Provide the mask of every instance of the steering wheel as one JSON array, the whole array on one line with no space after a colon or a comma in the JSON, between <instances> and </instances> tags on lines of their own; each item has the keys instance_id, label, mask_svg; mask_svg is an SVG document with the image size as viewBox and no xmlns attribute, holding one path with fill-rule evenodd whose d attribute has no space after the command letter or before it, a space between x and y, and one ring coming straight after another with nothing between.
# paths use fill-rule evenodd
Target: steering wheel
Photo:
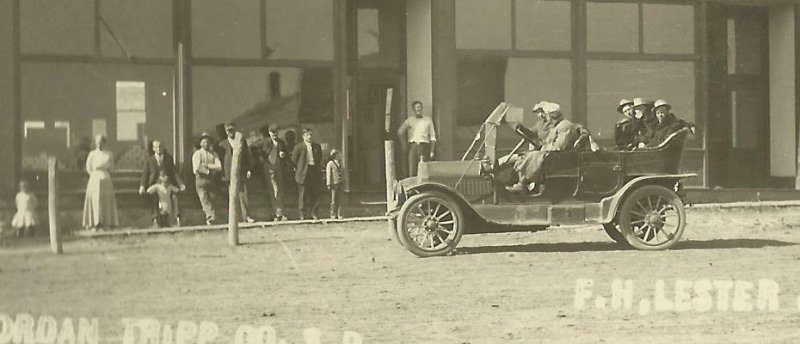
<instances>
[{"instance_id":1,"label":"steering wheel","mask_svg":"<svg viewBox=\"0 0 800 344\"><path fill-rule=\"evenodd\" d=\"M518 123L513 131L523 138L523 140L532 145L538 150L541 147L533 137L538 135L523 125Z\"/></svg>"}]
</instances>

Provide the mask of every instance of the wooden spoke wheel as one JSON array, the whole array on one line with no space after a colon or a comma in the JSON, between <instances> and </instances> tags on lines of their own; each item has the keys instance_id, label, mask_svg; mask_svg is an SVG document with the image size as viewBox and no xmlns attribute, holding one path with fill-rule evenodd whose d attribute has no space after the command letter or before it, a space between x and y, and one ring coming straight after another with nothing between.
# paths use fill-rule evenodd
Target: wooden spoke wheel
<instances>
[{"instance_id":1,"label":"wooden spoke wheel","mask_svg":"<svg viewBox=\"0 0 800 344\"><path fill-rule=\"evenodd\" d=\"M458 203L449 196L439 192L423 192L409 198L402 207L398 219L397 233L403 246L414 254L420 257L428 257L446 255L455 249L463 234L463 213Z\"/></svg>"},{"instance_id":2,"label":"wooden spoke wheel","mask_svg":"<svg viewBox=\"0 0 800 344\"><path fill-rule=\"evenodd\" d=\"M686 221L684 205L679 196L671 190L661 186L647 185L637 189L625 198L618 217L620 229L628 243L636 249L645 250L657 250L668 249L678 242L683 233Z\"/></svg>"}]
</instances>

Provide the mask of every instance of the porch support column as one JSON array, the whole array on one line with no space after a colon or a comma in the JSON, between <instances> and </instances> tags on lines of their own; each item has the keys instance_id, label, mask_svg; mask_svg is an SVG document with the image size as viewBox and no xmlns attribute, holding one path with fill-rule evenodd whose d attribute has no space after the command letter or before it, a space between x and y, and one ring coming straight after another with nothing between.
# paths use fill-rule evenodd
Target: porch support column
<instances>
[{"instance_id":1,"label":"porch support column","mask_svg":"<svg viewBox=\"0 0 800 344\"><path fill-rule=\"evenodd\" d=\"M455 153L467 147L455 147L455 133L457 126L457 62L455 18L455 0L435 0L431 2L432 8L432 75L433 111L436 115L436 125L438 139L437 150L439 160L452 160L458 158Z\"/></svg>"},{"instance_id":2,"label":"porch support column","mask_svg":"<svg viewBox=\"0 0 800 344\"><path fill-rule=\"evenodd\" d=\"M407 49L406 62L407 74L406 93L407 97L405 107L411 109L411 103L417 99L425 105L425 112L433 114L437 132L441 132L443 128L439 124L439 116L433 111L433 91L432 80L433 76L432 65L432 0L406 0L406 25Z\"/></svg>"},{"instance_id":3,"label":"porch support column","mask_svg":"<svg viewBox=\"0 0 800 344\"><path fill-rule=\"evenodd\" d=\"M0 161L4 162L6 167L0 169L0 195L5 200L13 200L17 182L20 177L21 165L22 125L21 120L20 77L21 73L19 58L19 0L0 1L0 124L0 143L5 149L0 150Z\"/></svg>"},{"instance_id":4,"label":"porch support column","mask_svg":"<svg viewBox=\"0 0 800 344\"><path fill-rule=\"evenodd\" d=\"M795 38L795 18L794 5L774 5L769 7L769 86L770 94L769 99L770 117L770 174L774 177L795 177L795 188L799 187L797 176L797 168L798 164L796 144L786 144L786 142L797 143L796 119L797 115L796 107Z\"/></svg>"}]
</instances>

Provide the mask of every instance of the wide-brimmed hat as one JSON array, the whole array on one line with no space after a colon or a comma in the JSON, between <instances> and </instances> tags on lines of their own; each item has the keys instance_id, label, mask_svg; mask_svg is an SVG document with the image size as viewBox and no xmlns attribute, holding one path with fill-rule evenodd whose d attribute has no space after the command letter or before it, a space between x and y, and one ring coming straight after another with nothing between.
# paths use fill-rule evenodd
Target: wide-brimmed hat
<instances>
[{"instance_id":1,"label":"wide-brimmed hat","mask_svg":"<svg viewBox=\"0 0 800 344\"><path fill-rule=\"evenodd\" d=\"M654 102L653 107L654 110L660 107L666 107L668 112L672 107L666 100L660 99L659 99Z\"/></svg>"},{"instance_id":2,"label":"wide-brimmed hat","mask_svg":"<svg viewBox=\"0 0 800 344\"><path fill-rule=\"evenodd\" d=\"M631 105L632 107L634 103L632 100L628 99L621 99L619 102L619 107L618 105L617 112L619 113L623 113L623 108L627 105Z\"/></svg>"},{"instance_id":3,"label":"wide-brimmed hat","mask_svg":"<svg viewBox=\"0 0 800 344\"><path fill-rule=\"evenodd\" d=\"M632 105L634 108L640 106L647 106L651 105L650 101L644 98L635 98L633 99L633 103Z\"/></svg>"},{"instance_id":4,"label":"wide-brimmed hat","mask_svg":"<svg viewBox=\"0 0 800 344\"><path fill-rule=\"evenodd\" d=\"M197 144L198 144L204 139L208 139L213 143L215 140L213 136L209 133L208 132L204 132L200 134L197 140Z\"/></svg>"}]
</instances>

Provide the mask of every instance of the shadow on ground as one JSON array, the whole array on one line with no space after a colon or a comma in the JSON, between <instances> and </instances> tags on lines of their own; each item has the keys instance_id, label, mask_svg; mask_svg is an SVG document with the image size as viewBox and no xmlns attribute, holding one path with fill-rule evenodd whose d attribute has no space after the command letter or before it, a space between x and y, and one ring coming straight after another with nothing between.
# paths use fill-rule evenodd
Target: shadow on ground
<instances>
[{"instance_id":1,"label":"shadow on ground","mask_svg":"<svg viewBox=\"0 0 800 344\"><path fill-rule=\"evenodd\" d=\"M613 251L632 250L634 249L612 242L580 242L576 243L536 243L520 245L507 245L472 247L458 247L457 255L483 254L490 253L506 253L515 252L519 253L534 252L540 252L544 253L553 252L592 252ZM798 243L764 239L743 239L718 239L703 241L682 241L670 250L712 249L762 248L767 247L780 247L797 245Z\"/></svg>"}]
</instances>

